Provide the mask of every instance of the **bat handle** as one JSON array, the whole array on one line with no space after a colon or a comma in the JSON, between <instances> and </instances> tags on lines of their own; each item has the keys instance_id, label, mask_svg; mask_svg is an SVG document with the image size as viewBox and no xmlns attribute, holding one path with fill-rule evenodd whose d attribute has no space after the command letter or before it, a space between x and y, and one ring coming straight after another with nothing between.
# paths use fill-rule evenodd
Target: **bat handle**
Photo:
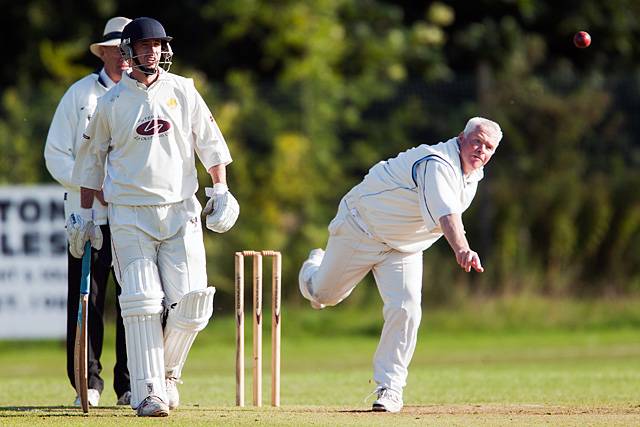
<instances>
[{"instance_id":1,"label":"bat handle","mask_svg":"<svg viewBox=\"0 0 640 427\"><path fill-rule=\"evenodd\" d=\"M85 246L84 253L82 259L82 273L80 285L80 295L89 295L89 289L91 266L91 246L90 241L86 241Z\"/></svg>"}]
</instances>

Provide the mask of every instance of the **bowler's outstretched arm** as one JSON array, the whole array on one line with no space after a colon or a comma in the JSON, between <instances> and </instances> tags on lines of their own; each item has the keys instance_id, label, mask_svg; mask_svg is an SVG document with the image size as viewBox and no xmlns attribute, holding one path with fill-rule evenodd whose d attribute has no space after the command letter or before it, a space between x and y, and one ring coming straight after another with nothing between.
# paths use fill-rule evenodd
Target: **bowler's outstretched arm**
<instances>
[{"instance_id":1,"label":"bowler's outstretched arm","mask_svg":"<svg viewBox=\"0 0 640 427\"><path fill-rule=\"evenodd\" d=\"M479 272L483 272L484 270L481 264L479 256L475 251L471 250L468 242L465 236L464 228L460 214L448 214L439 219L442 230L454 253L458 263L465 271L470 272L472 267Z\"/></svg>"}]
</instances>

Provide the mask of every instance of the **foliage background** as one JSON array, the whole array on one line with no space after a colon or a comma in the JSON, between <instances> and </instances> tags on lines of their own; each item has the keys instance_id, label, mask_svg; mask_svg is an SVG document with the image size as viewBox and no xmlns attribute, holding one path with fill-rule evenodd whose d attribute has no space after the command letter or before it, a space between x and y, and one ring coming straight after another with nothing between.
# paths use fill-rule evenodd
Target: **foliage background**
<instances>
[{"instance_id":1,"label":"foliage background","mask_svg":"<svg viewBox=\"0 0 640 427\"><path fill-rule=\"evenodd\" d=\"M311 248L325 245L328 224L342 195L361 179L371 165L421 143L433 144L458 134L469 117L480 114L500 122L506 137L487 170L474 202L463 218L472 247L480 253L487 271L481 275L461 273L444 239L424 254L426 304L449 302L470 295L536 294L582 296L625 295L640 292L640 157L637 114L640 103L640 69L639 64L640 4L637 0L581 1L504 0L488 1L277 0L187 0L180 2L96 1L1 0L0 25L5 36L5 62L0 68L0 184L51 182L42 154L49 123L59 99L70 84L100 65L87 46L100 37L104 24L110 16L154 16L174 38L174 72L192 77L215 115L235 159L228 169L230 187L242 206L239 223L225 235L206 234L210 281L217 286L223 303L233 297L233 251L249 248L271 248L284 252L284 296L294 305L301 302L297 292L297 269ZM570 41L577 30L588 30L594 39L591 48L579 50ZM349 299L352 304L365 304L375 291L369 286ZM202 188L209 183L205 172L200 168Z\"/></svg>"}]
</instances>

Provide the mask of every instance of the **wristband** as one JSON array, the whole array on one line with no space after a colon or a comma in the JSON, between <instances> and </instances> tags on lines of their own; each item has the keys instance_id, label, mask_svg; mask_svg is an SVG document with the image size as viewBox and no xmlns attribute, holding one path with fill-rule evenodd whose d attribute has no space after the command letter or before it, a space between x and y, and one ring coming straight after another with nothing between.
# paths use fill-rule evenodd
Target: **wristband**
<instances>
[{"instance_id":1,"label":"wristband","mask_svg":"<svg viewBox=\"0 0 640 427\"><path fill-rule=\"evenodd\" d=\"M93 209L91 208L80 208L79 213L82 218L86 221L93 221Z\"/></svg>"},{"instance_id":2,"label":"wristband","mask_svg":"<svg viewBox=\"0 0 640 427\"><path fill-rule=\"evenodd\" d=\"M225 193L228 192L228 187L226 184L222 183L216 183L211 187L206 187L205 189L205 193L207 197L211 197L215 195L220 195Z\"/></svg>"}]
</instances>

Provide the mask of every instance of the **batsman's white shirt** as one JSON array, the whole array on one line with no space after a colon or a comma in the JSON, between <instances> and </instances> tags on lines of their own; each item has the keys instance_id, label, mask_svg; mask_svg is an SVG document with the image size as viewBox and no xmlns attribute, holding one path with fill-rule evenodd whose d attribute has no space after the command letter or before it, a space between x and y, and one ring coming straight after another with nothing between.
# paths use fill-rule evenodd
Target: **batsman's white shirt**
<instances>
[{"instance_id":1,"label":"batsman's white shirt","mask_svg":"<svg viewBox=\"0 0 640 427\"><path fill-rule=\"evenodd\" d=\"M45 146L44 154L46 166L52 177L66 189L65 211L65 218L74 212L79 212L80 206L80 187L72 182L72 173L79 145L84 131L95 109L99 98L115 85L103 69L98 73L93 73L77 81L66 91L57 107L50 126ZM95 222L104 225L107 221L107 208L95 199L93 207Z\"/></svg>"},{"instance_id":2,"label":"batsman's white shirt","mask_svg":"<svg viewBox=\"0 0 640 427\"><path fill-rule=\"evenodd\" d=\"M344 201L352 213L361 221L361 225L376 239L399 251L411 253L425 250L443 235L438 218L453 213L462 214L469 206L476 192L478 182L483 176L483 170L479 169L465 177L462 170L457 137L435 145L421 145L410 149L391 159L379 163L371 168L361 183L356 186L345 196Z\"/></svg>"},{"instance_id":3,"label":"batsman's white shirt","mask_svg":"<svg viewBox=\"0 0 640 427\"><path fill-rule=\"evenodd\" d=\"M104 190L105 201L112 203L135 206L161 205L180 202L193 197L198 187L195 159L196 153L207 170L217 164L227 164L232 161L227 145L210 111L194 86L193 80L162 71L157 81L148 87L125 75L118 84L99 100L96 111L85 132L73 171L73 182L83 187Z\"/></svg>"}]
</instances>

